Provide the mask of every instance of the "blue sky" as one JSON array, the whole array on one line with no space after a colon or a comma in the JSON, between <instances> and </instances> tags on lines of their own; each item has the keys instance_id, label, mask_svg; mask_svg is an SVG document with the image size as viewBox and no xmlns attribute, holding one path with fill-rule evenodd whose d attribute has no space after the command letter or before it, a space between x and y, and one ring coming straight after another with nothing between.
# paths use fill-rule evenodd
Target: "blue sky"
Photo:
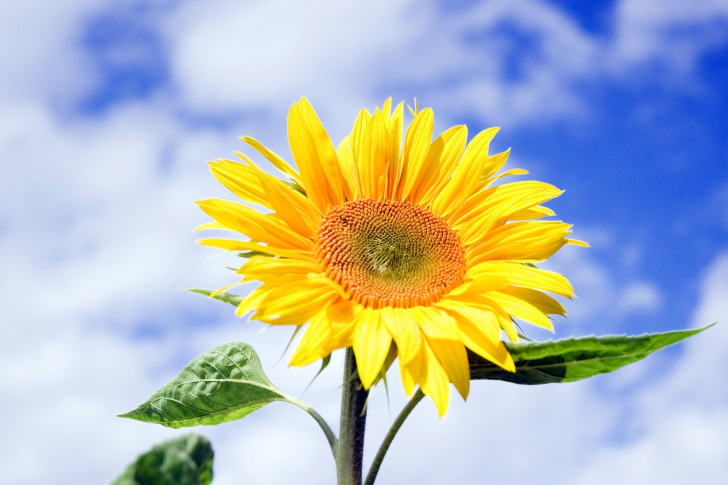
<instances>
[{"instance_id":1,"label":"blue sky","mask_svg":"<svg viewBox=\"0 0 728 485\"><path fill-rule=\"evenodd\" d=\"M551 206L592 248L566 248L547 265L570 276L579 297L566 305L570 317L558 323L556 336L659 331L703 325L728 316L728 2L716 0L695 4L686 0L430 2L275 2L124 1L81 0L62 3L9 2L0 7L0 247L0 363L6 370L0 382L0 407L14 417L0 427L0 483L98 483L109 479L140 451L175 432L113 418L142 401L192 357L219 343L240 339L256 346L276 383L300 393L317 369L289 369L276 362L289 336L275 329L256 335L263 326L235 319L228 309L177 290L181 287L218 287L230 282L222 260L195 244L191 228L206 220L192 201L227 194L213 182L204 162L243 149L236 137L251 134L291 160L285 139L285 116L291 101L308 96L335 141L347 134L360 107L380 105L387 96L434 108L437 130L465 122L471 136L489 126L501 126L492 149L513 148L509 166L527 168L533 177L567 190ZM719 380L728 368L726 331L721 324L702 337L613 375L578 384L534 389L478 382L467 404L455 402L442 422L429 403L420 407L395 444L380 474L380 483L479 483L482 475L518 483L689 483L719 483L728 471L728 395ZM200 431L210 436L218 453L216 483L286 483L305 475L313 484L332 480L325 442L298 411L271 406L239 422ZM339 372L334 366L305 394L328 419L335 420ZM372 398L370 429L371 444L384 434L390 421L383 392ZM403 404L403 392L392 391L392 410ZM551 334L527 328L531 337L545 340Z\"/></svg>"}]
</instances>

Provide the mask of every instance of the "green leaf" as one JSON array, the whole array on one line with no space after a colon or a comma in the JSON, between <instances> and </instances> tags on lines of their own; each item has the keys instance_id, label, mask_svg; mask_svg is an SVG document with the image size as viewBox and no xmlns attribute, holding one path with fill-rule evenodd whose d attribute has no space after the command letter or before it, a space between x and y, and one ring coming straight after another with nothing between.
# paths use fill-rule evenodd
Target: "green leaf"
<instances>
[{"instance_id":1,"label":"green leaf","mask_svg":"<svg viewBox=\"0 0 728 485\"><path fill-rule=\"evenodd\" d=\"M223 292L213 297L213 298L223 302L237 307L245 297L229 293ZM185 289L187 291L203 295L208 297L212 294L214 290L202 289Z\"/></svg>"},{"instance_id":2,"label":"green leaf","mask_svg":"<svg viewBox=\"0 0 728 485\"><path fill-rule=\"evenodd\" d=\"M124 473L115 479L111 485L209 485L214 477L212 472L214 453L210 443L203 435L189 434L176 439L170 440L154 447L149 451L139 456L132 464L128 466Z\"/></svg>"},{"instance_id":3,"label":"green leaf","mask_svg":"<svg viewBox=\"0 0 728 485\"><path fill-rule=\"evenodd\" d=\"M624 366L641 360L656 351L706 330L711 325L700 329L641 335L642 336L617 336L574 338L564 340L522 344L506 344L516 364L516 372L512 373L502 369L468 350L471 375L471 379L478 380L484 379L498 380L527 385L574 382L600 374L612 372Z\"/></svg>"},{"instance_id":4,"label":"green leaf","mask_svg":"<svg viewBox=\"0 0 728 485\"><path fill-rule=\"evenodd\" d=\"M282 401L293 402L291 398L278 389L263 372L259 358L251 346L244 343L233 342L215 347L196 358L182 370L178 376L151 396L149 400L139 406L134 410L120 416L146 422L155 423L174 428L201 425L213 425L242 418L273 401Z\"/></svg>"}]
</instances>

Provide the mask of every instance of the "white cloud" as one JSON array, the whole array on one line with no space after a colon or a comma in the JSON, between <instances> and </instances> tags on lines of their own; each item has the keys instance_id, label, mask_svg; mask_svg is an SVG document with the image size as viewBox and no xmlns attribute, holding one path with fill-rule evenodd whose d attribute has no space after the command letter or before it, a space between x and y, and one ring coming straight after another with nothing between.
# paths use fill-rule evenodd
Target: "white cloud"
<instances>
[{"instance_id":1,"label":"white cloud","mask_svg":"<svg viewBox=\"0 0 728 485\"><path fill-rule=\"evenodd\" d=\"M623 0L616 6L614 60L625 67L633 67L637 64L657 60L664 63L682 74L691 72L700 56L705 51L728 42L728 4L721 0L710 0L698 2L692 2L680 0Z\"/></svg>"},{"instance_id":2,"label":"white cloud","mask_svg":"<svg viewBox=\"0 0 728 485\"><path fill-rule=\"evenodd\" d=\"M81 53L75 43L85 15L102 4L101 0L76 0L68 2L46 2L41 0L21 1L8 0L0 3L0 64L3 68L0 72L0 102L11 103L26 102L39 96L75 92L89 86L89 82L86 73L90 66L84 63Z\"/></svg>"},{"instance_id":3,"label":"white cloud","mask_svg":"<svg viewBox=\"0 0 728 485\"><path fill-rule=\"evenodd\" d=\"M635 82L644 74L661 65L684 82L673 87L697 85L685 82L703 52L728 42L724 27L728 14L723 1L705 2L697 9L685 1L651 2L624 0L614 8L613 35L602 37L583 31L572 18L550 4L529 0L482 3L452 12L443 12L431 2L396 1L355 4L323 0L302 6L295 2L225 2L202 8L195 2L187 3L165 27L173 53L173 71L184 102L196 110L229 111L239 109L283 108L303 94L311 98L333 126L350 126L352 114L360 107L381 103L381 94L416 94L450 123L465 114L507 127L554 118L574 120L590 114L577 86L615 77L625 82ZM518 43L524 38L532 44L526 50ZM700 34L676 35L684 31Z\"/></svg>"},{"instance_id":4,"label":"white cloud","mask_svg":"<svg viewBox=\"0 0 728 485\"><path fill-rule=\"evenodd\" d=\"M381 103L380 92L413 85L446 116L465 110L505 124L570 115L581 109L580 102L567 85L567 78L588 73L594 57L594 42L556 9L537 2L527 1L494 3L457 15L442 15L431 2L396 1L361 4L322 1L304 6L294 2L228 2L204 9L190 2L167 27L173 48L173 71L184 100L197 110L233 110L276 106L282 108L301 95L310 96L329 118L348 127L353 114L360 106ZM505 69L511 55L520 48L498 28L505 25L537 38L536 53L522 60L523 80L506 79ZM466 36L482 37L479 41L467 41ZM343 110L347 117L338 119Z\"/></svg>"},{"instance_id":5,"label":"white cloud","mask_svg":"<svg viewBox=\"0 0 728 485\"><path fill-rule=\"evenodd\" d=\"M629 284L622 292L619 298L617 310L620 314L625 315L633 313L650 313L654 312L660 308L662 304L662 300L661 295L657 287L651 283L642 281Z\"/></svg>"},{"instance_id":6,"label":"white cloud","mask_svg":"<svg viewBox=\"0 0 728 485\"><path fill-rule=\"evenodd\" d=\"M728 366L725 347L728 342L728 328L725 324L728 320L728 254L724 253L715 260L708 271L702 285L702 297L693 319L693 326L700 327L719 320L718 325L682 344L684 352L672 371L655 384L645 386L637 396L633 418L641 431L636 439L618 446L606 446L592 458L585 471L575 479L573 483L607 484L614 483L634 484L653 483L669 484L692 483L718 484L723 482L728 470L728 449L725 445L728 432L728 389L721 383Z\"/></svg>"},{"instance_id":7,"label":"white cloud","mask_svg":"<svg viewBox=\"0 0 728 485\"><path fill-rule=\"evenodd\" d=\"M416 39L424 29L423 17L431 17L430 8L417 12L408 1L385 2L379 1L364 4L329 1L306 3L273 1L269 2L223 2L202 10L197 3L188 3L167 28L174 41L174 69L185 99L195 108L204 110L217 109L228 110L241 107L267 107L288 104L302 95L325 96L332 105L341 103L359 106L362 99L346 99L354 93L360 92L367 97L383 65L399 57L402 49Z\"/></svg>"}]
</instances>

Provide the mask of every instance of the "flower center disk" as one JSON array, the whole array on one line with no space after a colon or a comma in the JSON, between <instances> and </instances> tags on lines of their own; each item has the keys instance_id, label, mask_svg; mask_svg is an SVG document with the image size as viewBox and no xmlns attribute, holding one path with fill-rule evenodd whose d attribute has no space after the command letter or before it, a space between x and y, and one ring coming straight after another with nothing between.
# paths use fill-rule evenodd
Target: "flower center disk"
<instances>
[{"instance_id":1,"label":"flower center disk","mask_svg":"<svg viewBox=\"0 0 728 485\"><path fill-rule=\"evenodd\" d=\"M434 303L450 290L462 283L465 269L465 256L458 237L443 220L425 209L407 202L361 199L331 209L322 219L316 243L318 260L324 266L327 276L342 286L353 300L371 308L394 307L409 307Z\"/></svg>"}]
</instances>

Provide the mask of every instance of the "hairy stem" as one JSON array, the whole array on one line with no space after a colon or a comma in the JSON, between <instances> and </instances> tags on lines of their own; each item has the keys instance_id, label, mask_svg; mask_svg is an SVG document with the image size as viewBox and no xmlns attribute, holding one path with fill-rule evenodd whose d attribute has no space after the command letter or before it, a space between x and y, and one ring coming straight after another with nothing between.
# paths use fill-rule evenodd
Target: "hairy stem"
<instances>
[{"instance_id":1,"label":"hairy stem","mask_svg":"<svg viewBox=\"0 0 728 485\"><path fill-rule=\"evenodd\" d=\"M366 417L365 407L368 391L363 389L360 378L351 378L357 371L356 361L352 348L347 348L344 369L339 442L336 447L337 477L337 485L362 485L362 465Z\"/></svg>"},{"instance_id":2,"label":"hairy stem","mask_svg":"<svg viewBox=\"0 0 728 485\"><path fill-rule=\"evenodd\" d=\"M425 397L423 393L419 387L414 395L395 420L383 441L376 455L363 485L373 485L384 457L386 454L398 431L406 419L419 402Z\"/></svg>"},{"instance_id":3,"label":"hairy stem","mask_svg":"<svg viewBox=\"0 0 728 485\"><path fill-rule=\"evenodd\" d=\"M327 439L335 459L336 457L336 442L337 440L335 435L324 418L317 413L313 408L306 403L288 395L286 401L306 411L319 425L323 431Z\"/></svg>"}]
</instances>

